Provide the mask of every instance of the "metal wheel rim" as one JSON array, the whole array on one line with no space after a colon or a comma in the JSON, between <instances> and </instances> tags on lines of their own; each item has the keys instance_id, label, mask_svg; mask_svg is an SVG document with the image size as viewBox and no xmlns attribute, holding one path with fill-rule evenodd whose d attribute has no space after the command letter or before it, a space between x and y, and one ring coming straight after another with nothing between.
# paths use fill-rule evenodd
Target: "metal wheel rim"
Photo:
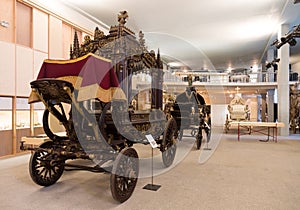
<instances>
[{"instance_id":1,"label":"metal wheel rim","mask_svg":"<svg viewBox=\"0 0 300 210\"><path fill-rule=\"evenodd\" d=\"M119 154L116 159L114 163L112 172L111 177L111 190L113 198L121 203L124 202L130 198L135 188L136 184L138 180L139 168L139 162L137 152L132 148L124 148Z\"/></svg>"}]
</instances>

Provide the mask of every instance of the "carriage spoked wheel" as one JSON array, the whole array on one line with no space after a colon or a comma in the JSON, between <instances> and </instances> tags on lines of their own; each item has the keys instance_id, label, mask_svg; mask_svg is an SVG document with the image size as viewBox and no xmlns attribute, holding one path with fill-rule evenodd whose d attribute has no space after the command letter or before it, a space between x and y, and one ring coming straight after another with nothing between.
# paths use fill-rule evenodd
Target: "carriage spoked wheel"
<instances>
[{"instance_id":1,"label":"carriage spoked wheel","mask_svg":"<svg viewBox=\"0 0 300 210\"><path fill-rule=\"evenodd\" d=\"M29 163L29 169L30 175L33 181L37 184L43 186L49 186L55 183L61 176L64 170L64 163L65 161L54 157L53 155L49 153L45 150L38 150L32 153ZM50 149L53 148L53 143L51 140L40 145L40 148L46 149Z\"/></svg>"},{"instance_id":2,"label":"carriage spoked wheel","mask_svg":"<svg viewBox=\"0 0 300 210\"><path fill-rule=\"evenodd\" d=\"M177 125L175 120L172 116L167 122L165 130L163 136L163 140L161 146L162 156L163 162L166 167L168 167L173 163L176 153L177 146L176 143L176 139L178 138Z\"/></svg>"},{"instance_id":3,"label":"carriage spoked wheel","mask_svg":"<svg viewBox=\"0 0 300 210\"><path fill-rule=\"evenodd\" d=\"M139 170L139 162L138 155L135 149L131 148L124 148L118 155L115 160L113 166L112 173L110 179L110 185L111 191L113 198L121 203L124 202L130 198L135 188L136 184L138 180Z\"/></svg>"}]
</instances>

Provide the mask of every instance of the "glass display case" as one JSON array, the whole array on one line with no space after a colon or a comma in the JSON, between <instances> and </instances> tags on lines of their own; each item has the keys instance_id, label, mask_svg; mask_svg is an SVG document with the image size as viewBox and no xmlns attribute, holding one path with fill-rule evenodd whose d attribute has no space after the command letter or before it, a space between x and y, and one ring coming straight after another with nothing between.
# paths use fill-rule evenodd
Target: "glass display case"
<instances>
[{"instance_id":1,"label":"glass display case","mask_svg":"<svg viewBox=\"0 0 300 210\"><path fill-rule=\"evenodd\" d=\"M33 106L34 106L33 111L33 125L35 128L38 127L42 127L42 121L43 115L45 108L43 103L41 102L37 103L34 103Z\"/></svg>"},{"instance_id":2,"label":"glass display case","mask_svg":"<svg viewBox=\"0 0 300 210\"><path fill-rule=\"evenodd\" d=\"M12 98L10 97L0 97L0 130L11 130L12 128Z\"/></svg>"},{"instance_id":3,"label":"glass display case","mask_svg":"<svg viewBox=\"0 0 300 210\"><path fill-rule=\"evenodd\" d=\"M17 129L24 128L30 128L30 106L28 103L28 98L16 98L16 127Z\"/></svg>"}]
</instances>

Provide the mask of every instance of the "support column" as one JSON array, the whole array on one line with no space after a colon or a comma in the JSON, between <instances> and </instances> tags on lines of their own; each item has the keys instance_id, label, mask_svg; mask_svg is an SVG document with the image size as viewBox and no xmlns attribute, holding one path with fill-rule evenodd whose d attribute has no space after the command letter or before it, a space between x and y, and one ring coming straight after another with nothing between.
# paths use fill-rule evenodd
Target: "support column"
<instances>
[{"instance_id":1,"label":"support column","mask_svg":"<svg viewBox=\"0 0 300 210\"><path fill-rule=\"evenodd\" d=\"M278 81L278 121L284 123L285 127L279 129L279 134L282 136L288 136L289 134L289 64L290 48L289 44L285 44L279 49L278 50L278 56L280 59L278 66L277 83ZM279 39L286 34L289 30L289 25L285 24L284 24L280 26L280 27L278 35L278 39Z\"/></svg>"},{"instance_id":2,"label":"support column","mask_svg":"<svg viewBox=\"0 0 300 210\"><path fill-rule=\"evenodd\" d=\"M267 72L265 63L262 63L261 66L261 70L262 78L261 82L267 82L267 73L265 72Z\"/></svg>"},{"instance_id":3,"label":"support column","mask_svg":"<svg viewBox=\"0 0 300 210\"><path fill-rule=\"evenodd\" d=\"M261 100L262 98L261 103L261 120L262 122L266 122L266 114L267 110L266 101L266 94L262 93L264 94L261 94Z\"/></svg>"},{"instance_id":4,"label":"support column","mask_svg":"<svg viewBox=\"0 0 300 210\"><path fill-rule=\"evenodd\" d=\"M274 68L272 65L267 71L268 75L267 73L267 82L274 82ZM268 50L267 53L267 60L268 62L272 62L274 59L274 48L273 50L272 48Z\"/></svg>"},{"instance_id":5,"label":"support column","mask_svg":"<svg viewBox=\"0 0 300 210\"><path fill-rule=\"evenodd\" d=\"M268 118L268 122L274 122L274 96L275 91L273 90L268 90L267 93L267 108Z\"/></svg>"}]
</instances>

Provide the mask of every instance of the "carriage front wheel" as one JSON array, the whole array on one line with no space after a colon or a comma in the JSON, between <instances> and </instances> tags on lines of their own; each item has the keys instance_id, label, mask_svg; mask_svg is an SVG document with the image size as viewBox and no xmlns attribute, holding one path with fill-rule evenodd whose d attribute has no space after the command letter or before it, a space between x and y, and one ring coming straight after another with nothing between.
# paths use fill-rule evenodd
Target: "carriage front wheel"
<instances>
[{"instance_id":1,"label":"carriage front wheel","mask_svg":"<svg viewBox=\"0 0 300 210\"><path fill-rule=\"evenodd\" d=\"M29 163L29 169L30 175L33 181L37 184L43 186L49 186L55 183L61 176L64 170L64 163L65 161L53 155L46 150L43 149L49 149L53 148L53 143L51 140L40 145L41 149L36 151L32 153Z\"/></svg>"},{"instance_id":2,"label":"carriage front wheel","mask_svg":"<svg viewBox=\"0 0 300 210\"><path fill-rule=\"evenodd\" d=\"M166 167L168 167L173 163L175 156L177 147L176 142L176 141L178 137L177 125L175 120L172 116L167 122L165 130L163 136L163 140L161 145L161 149L163 162Z\"/></svg>"},{"instance_id":3,"label":"carriage front wheel","mask_svg":"<svg viewBox=\"0 0 300 210\"><path fill-rule=\"evenodd\" d=\"M138 155L135 149L133 148L124 148L118 155L115 160L113 166L110 182L111 191L113 198L121 203L122 203L129 199L131 196L135 188L136 184L138 180L139 170L139 162Z\"/></svg>"}]
</instances>

